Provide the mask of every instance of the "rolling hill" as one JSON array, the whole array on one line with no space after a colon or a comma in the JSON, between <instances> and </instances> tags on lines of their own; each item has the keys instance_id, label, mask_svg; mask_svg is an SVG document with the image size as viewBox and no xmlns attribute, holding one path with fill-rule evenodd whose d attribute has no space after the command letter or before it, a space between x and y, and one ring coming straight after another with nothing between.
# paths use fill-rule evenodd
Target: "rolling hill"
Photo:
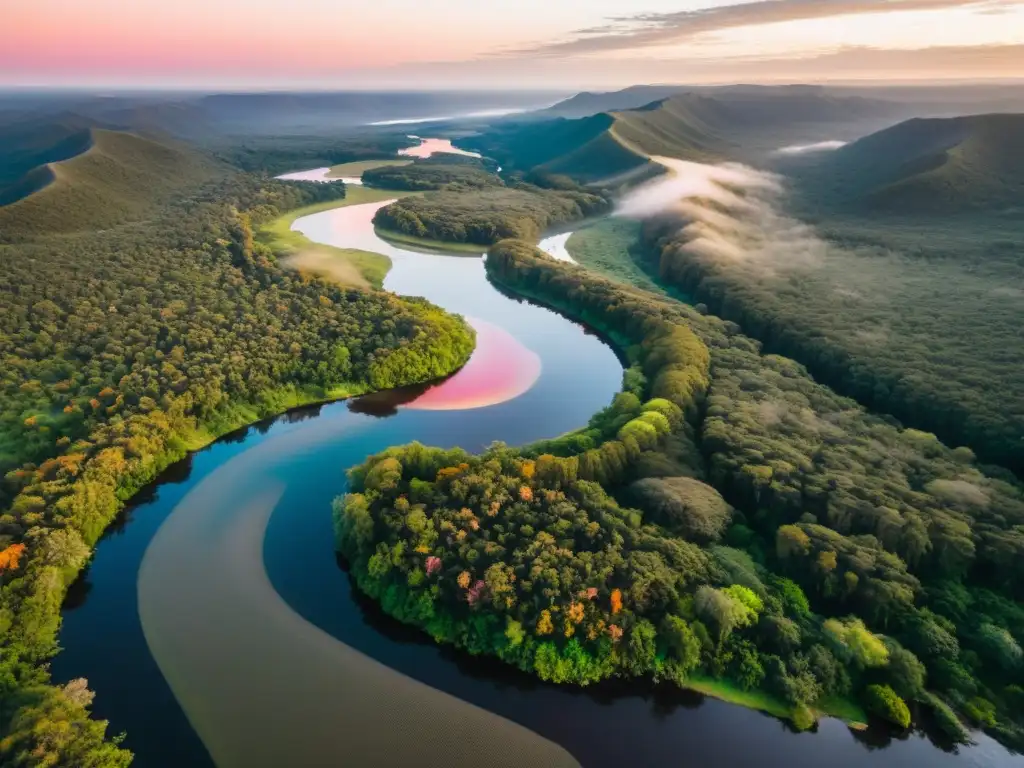
<instances>
[{"instance_id":1,"label":"rolling hill","mask_svg":"<svg viewBox=\"0 0 1024 768\"><path fill-rule=\"evenodd\" d=\"M678 86L640 86L609 94L583 93L533 116L555 116L551 120L507 122L493 126L490 131L463 140L463 144L496 158L507 168L565 174L585 183L607 182L609 178L634 180L650 172L646 158L660 155L700 162L744 161L758 164L773 157L780 148L793 144L853 140L907 116L905 105L874 98L837 95L823 88L810 86L737 86L680 91ZM602 107L604 111L578 118L578 114ZM651 95L659 98L639 104L635 103Z\"/></svg>"},{"instance_id":2,"label":"rolling hill","mask_svg":"<svg viewBox=\"0 0 1024 768\"><path fill-rule=\"evenodd\" d=\"M559 118L538 122L517 123L513 122L499 124L486 133L459 140L460 146L470 148L496 160L507 169L566 175L583 182L592 182L632 171L645 165L647 161L621 145L609 132L616 120L611 114L600 114L577 120Z\"/></svg>"},{"instance_id":3,"label":"rolling hill","mask_svg":"<svg viewBox=\"0 0 1024 768\"><path fill-rule=\"evenodd\" d=\"M901 214L943 214L1020 211L1024 197L1024 114L990 114L955 118L910 120L864 138L837 151L815 170L812 177L838 203L878 213Z\"/></svg>"},{"instance_id":4,"label":"rolling hill","mask_svg":"<svg viewBox=\"0 0 1024 768\"><path fill-rule=\"evenodd\" d=\"M132 134L91 128L89 149L69 159L50 163L33 172L41 180L48 173L50 182L16 202L0 207L0 240L16 241L44 234L72 232L88 228L101 229L142 217L153 207L181 188L211 178L215 165L202 154L180 147L158 142Z\"/></svg>"},{"instance_id":5,"label":"rolling hill","mask_svg":"<svg viewBox=\"0 0 1024 768\"><path fill-rule=\"evenodd\" d=\"M609 92L581 92L538 113L549 117L580 118L602 113L635 109L690 90L686 85L638 85L617 91Z\"/></svg>"},{"instance_id":6,"label":"rolling hill","mask_svg":"<svg viewBox=\"0 0 1024 768\"><path fill-rule=\"evenodd\" d=\"M727 159L739 149L720 136L721 129L735 119L726 108L711 99L691 94L683 94L651 103L637 109L603 113L579 119L560 118L539 122L506 123L480 135L462 139L459 143L496 159L505 167L526 172L564 175L584 183L606 183L640 179L657 171L649 161L650 156L662 155L709 162Z\"/></svg>"},{"instance_id":7,"label":"rolling hill","mask_svg":"<svg viewBox=\"0 0 1024 768\"><path fill-rule=\"evenodd\" d=\"M723 136L743 121L743 116L735 113L727 106L717 100L694 94L682 94L648 104L638 109L611 113L615 121L610 131L620 142L648 156L668 156L697 161L717 161L735 155L739 148Z\"/></svg>"}]
</instances>

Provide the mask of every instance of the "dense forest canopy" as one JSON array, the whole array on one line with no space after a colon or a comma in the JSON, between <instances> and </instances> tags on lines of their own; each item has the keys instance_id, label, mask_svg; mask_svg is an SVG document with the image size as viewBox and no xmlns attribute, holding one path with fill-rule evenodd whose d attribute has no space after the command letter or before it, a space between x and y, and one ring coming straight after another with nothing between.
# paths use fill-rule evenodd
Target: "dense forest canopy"
<instances>
[{"instance_id":1,"label":"dense forest canopy","mask_svg":"<svg viewBox=\"0 0 1024 768\"><path fill-rule=\"evenodd\" d=\"M1024 612L1017 602L1024 593L1024 500L1019 486L979 470L969 449L949 449L930 434L898 427L818 384L794 361L764 353L734 324L551 260L525 243L505 241L491 249L486 266L495 281L587 322L611 336L633 361L616 402L579 432L518 451L499 446L478 457L414 445L382 453L351 473L351 494L335 506L339 543L361 588L399 618L472 652L492 654L550 680L584 684L611 676L652 676L679 682L709 674L769 692L802 727L843 697L855 697L870 711L906 727L909 700L930 707L951 738L966 738L957 715L1011 743L1020 744Z\"/></svg>"},{"instance_id":2,"label":"dense forest canopy","mask_svg":"<svg viewBox=\"0 0 1024 768\"><path fill-rule=\"evenodd\" d=\"M271 137L245 137L215 148L214 154L234 166L250 172L263 172L274 175L321 166L330 166L358 161L393 158L397 151L414 145L418 143L404 135L376 134L370 136L348 136L341 138L332 138L311 136Z\"/></svg>"},{"instance_id":3,"label":"dense forest canopy","mask_svg":"<svg viewBox=\"0 0 1024 768\"><path fill-rule=\"evenodd\" d=\"M547 228L606 212L610 207L610 201L604 195L573 189L544 189L524 182L511 187L493 185L479 189L464 189L450 188L400 200L378 211L373 224L383 229L432 240L489 245L506 238L518 238L536 241ZM400 172L406 168L393 169Z\"/></svg>"},{"instance_id":4,"label":"dense forest canopy","mask_svg":"<svg viewBox=\"0 0 1024 768\"><path fill-rule=\"evenodd\" d=\"M784 214L777 200L749 205L749 195L742 207L729 210L697 200L689 201L686 211L646 228L646 247L653 257L651 266L665 284L707 305L711 312L737 323L771 350L800 360L821 380L875 410L934 433L954 444L970 446L986 461L1024 472L1024 305L1019 287L1024 279L1019 242L1021 227L1011 219L961 216L947 221L929 217L881 220L850 217L820 203L802 202L800 212L815 215L813 230ZM813 187L799 193L813 199Z\"/></svg>"},{"instance_id":5,"label":"dense forest canopy","mask_svg":"<svg viewBox=\"0 0 1024 768\"><path fill-rule=\"evenodd\" d=\"M866 136L813 163L797 163L794 171L797 178L819 205L824 201L840 209L885 219L906 216L929 217L939 215L966 219L963 225L973 229L971 219L985 212L1012 220L1017 216L1020 197L1024 191L1024 114L978 114L965 117L937 119L914 119Z\"/></svg>"},{"instance_id":6,"label":"dense forest canopy","mask_svg":"<svg viewBox=\"0 0 1024 768\"><path fill-rule=\"evenodd\" d=\"M385 189L395 189L419 191L440 189L449 185L456 185L462 188L477 188L500 184L500 180L490 171L484 162L475 158L449 153L438 153L406 165L382 167L363 171L362 180L364 184Z\"/></svg>"},{"instance_id":7,"label":"dense forest canopy","mask_svg":"<svg viewBox=\"0 0 1024 768\"><path fill-rule=\"evenodd\" d=\"M170 463L225 431L302 403L429 380L451 373L467 360L474 344L473 331L461 320L422 301L334 286L278 267L270 250L253 241L253 227L291 208L344 196L342 184L283 183L222 168L207 182L186 188L182 183L168 203L163 187L141 205L122 208L116 228L51 234L45 217L16 219L25 202L43 209L49 197L27 199L0 212L22 224L20 242L0 246L0 471L0 724L0 760L4 765L103 768L127 765L131 755L103 737L106 724L87 717L92 695L81 680L57 687L48 684L47 659L55 653L62 597L122 504ZM81 177L116 187L118 178L99 172ZM204 168L219 168L197 156L193 162Z\"/></svg>"}]
</instances>

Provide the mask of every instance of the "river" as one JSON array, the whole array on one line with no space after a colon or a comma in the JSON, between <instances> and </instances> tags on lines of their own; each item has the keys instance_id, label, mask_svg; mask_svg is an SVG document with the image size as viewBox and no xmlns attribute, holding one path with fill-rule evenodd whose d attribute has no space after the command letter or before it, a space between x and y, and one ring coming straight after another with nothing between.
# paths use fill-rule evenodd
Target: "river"
<instances>
[{"instance_id":1,"label":"river","mask_svg":"<svg viewBox=\"0 0 1024 768\"><path fill-rule=\"evenodd\" d=\"M297 220L294 226L316 242L385 253L394 262L384 287L399 294L420 296L470 319L479 330L479 347L464 371L436 387L308 408L241 430L176 465L137 498L99 544L94 560L68 596L54 673L58 681L85 675L96 692L95 714L110 720L113 733L125 729L140 768L303 766L668 766L812 768L991 766L1015 764L1003 749L987 738L957 754L940 751L918 732L892 737L884 727L856 735L837 720L823 721L815 734L795 734L774 718L670 688L608 683L585 691L544 684L497 663L457 654L390 620L355 592L334 554L329 502L346 488L343 471L374 452L415 439L430 444L478 449L497 439L516 444L556 435L584 424L619 388L622 366L607 345L587 330L545 309L508 297L486 281L481 257L415 253L379 240L372 230L375 203L327 211Z\"/></svg>"}]
</instances>

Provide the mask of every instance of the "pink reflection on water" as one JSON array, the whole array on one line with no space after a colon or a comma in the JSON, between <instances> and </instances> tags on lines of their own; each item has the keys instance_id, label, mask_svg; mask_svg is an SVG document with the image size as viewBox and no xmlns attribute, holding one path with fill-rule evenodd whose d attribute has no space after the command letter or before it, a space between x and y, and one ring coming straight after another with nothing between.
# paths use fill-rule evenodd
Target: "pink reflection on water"
<instances>
[{"instance_id":1,"label":"pink reflection on water","mask_svg":"<svg viewBox=\"0 0 1024 768\"><path fill-rule=\"evenodd\" d=\"M421 158L425 158L437 153L445 153L456 154L479 158L480 154L463 150L453 146L451 141L446 139L428 138L426 139L419 139L421 143L418 146L399 150L399 155Z\"/></svg>"},{"instance_id":2,"label":"pink reflection on water","mask_svg":"<svg viewBox=\"0 0 1024 768\"><path fill-rule=\"evenodd\" d=\"M481 320L466 318L477 331L477 346L467 364L456 374L437 386L432 388L404 407L422 410L459 410L486 407L511 400L529 390L540 376L541 364L540 357L524 346L504 329Z\"/></svg>"}]
</instances>

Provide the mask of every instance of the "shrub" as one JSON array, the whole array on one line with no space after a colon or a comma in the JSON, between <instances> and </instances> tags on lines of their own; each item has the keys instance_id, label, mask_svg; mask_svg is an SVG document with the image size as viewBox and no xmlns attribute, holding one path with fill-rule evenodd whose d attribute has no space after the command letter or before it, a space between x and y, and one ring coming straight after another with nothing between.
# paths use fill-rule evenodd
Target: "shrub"
<instances>
[{"instance_id":1,"label":"shrub","mask_svg":"<svg viewBox=\"0 0 1024 768\"><path fill-rule=\"evenodd\" d=\"M882 718L903 728L909 727L911 720L910 711L903 699L898 696L894 690L887 685L873 684L866 689L864 697L864 703L868 710Z\"/></svg>"}]
</instances>

